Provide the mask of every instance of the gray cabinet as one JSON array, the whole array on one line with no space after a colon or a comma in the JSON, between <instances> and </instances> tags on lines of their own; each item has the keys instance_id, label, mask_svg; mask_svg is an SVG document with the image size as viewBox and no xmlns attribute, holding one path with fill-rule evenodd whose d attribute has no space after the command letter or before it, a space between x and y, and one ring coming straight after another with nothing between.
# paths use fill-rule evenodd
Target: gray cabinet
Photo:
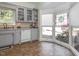
<instances>
[{"instance_id":1,"label":"gray cabinet","mask_svg":"<svg viewBox=\"0 0 79 59\"><path fill-rule=\"evenodd\" d=\"M28 22L32 22L32 9L28 8L27 9L27 20Z\"/></svg>"},{"instance_id":2,"label":"gray cabinet","mask_svg":"<svg viewBox=\"0 0 79 59\"><path fill-rule=\"evenodd\" d=\"M39 38L38 32L39 33L38 29L32 29L31 34L32 38L32 42L34 40L38 40Z\"/></svg>"},{"instance_id":3,"label":"gray cabinet","mask_svg":"<svg viewBox=\"0 0 79 59\"><path fill-rule=\"evenodd\" d=\"M21 40L21 31L20 30L16 30L14 34L14 44L19 44Z\"/></svg>"},{"instance_id":4,"label":"gray cabinet","mask_svg":"<svg viewBox=\"0 0 79 59\"><path fill-rule=\"evenodd\" d=\"M16 17L18 23L19 22L33 22L38 20L38 9L33 8L32 10L32 8L28 8L21 6L17 6L16 11L16 15L17 19Z\"/></svg>"},{"instance_id":5,"label":"gray cabinet","mask_svg":"<svg viewBox=\"0 0 79 59\"><path fill-rule=\"evenodd\" d=\"M25 30L21 30L21 42L26 42L31 41L38 40L39 36L38 38L38 29L23 29Z\"/></svg>"},{"instance_id":6,"label":"gray cabinet","mask_svg":"<svg viewBox=\"0 0 79 59\"><path fill-rule=\"evenodd\" d=\"M18 20L20 21L24 21L24 8L18 8Z\"/></svg>"},{"instance_id":7,"label":"gray cabinet","mask_svg":"<svg viewBox=\"0 0 79 59\"><path fill-rule=\"evenodd\" d=\"M27 20L27 14L26 16L27 12L27 8L22 6L17 6L16 12L17 22L26 22Z\"/></svg>"},{"instance_id":8,"label":"gray cabinet","mask_svg":"<svg viewBox=\"0 0 79 59\"><path fill-rule=\"evenodd\" d=\"M38 9L33 8L32 13L33 13L32 16L33 21L38 21Z\"/></svg>"},{"instance_id":9,"label":"gray cabinet","mask_svg":"<svg viewBox=\"0 0 79 59\"><path fill-rule=\"evenodd\" d=\"M31 41L31 29L23 29L25 30L21 30L21 42L26 42Z\"/></svg>"},{"instance_id":10,"label":"gray cabinet","mask_svg":"<svg viewBox=\"0 0 79 59\"><path fill-rule=\"evenodd\" d=\"M7 32L3 33L4 32L1 33L0 31L0 47L11 45L15 42L13 42L14 38L13 40L14 36L12 33L5 33Z\"/></svg>"}]
</instances>

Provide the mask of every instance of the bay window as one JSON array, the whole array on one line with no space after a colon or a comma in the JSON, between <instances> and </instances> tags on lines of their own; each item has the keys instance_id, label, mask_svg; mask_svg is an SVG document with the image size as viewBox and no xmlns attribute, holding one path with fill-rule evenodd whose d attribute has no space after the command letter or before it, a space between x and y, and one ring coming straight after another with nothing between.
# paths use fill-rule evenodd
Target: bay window
<instances>
[{"instance_id":1,"label":"bay window","mask_svg":"<svg viewBox=\"0 0 79 59\"><path fill-rule=\"evenodd\" d=\"M45 38L52 39L52 35L53 37L52 32L53 20L53 14L44 14L40 17L42 17L41 24L41 34L43 38Z\"/></svg>"},{"instance_id":2,"label":"bay window","mask_svg":"<svg viewBox=\"0 0 79 59\"><path fill-rule=\"evenodd\" d=\"M58 14L57 13L56 18L55 31L55 36L57 40L67 43L69 43L69 26L67 17L67 13L61 13L63 14Z\"/></svg>"}]
</instances>

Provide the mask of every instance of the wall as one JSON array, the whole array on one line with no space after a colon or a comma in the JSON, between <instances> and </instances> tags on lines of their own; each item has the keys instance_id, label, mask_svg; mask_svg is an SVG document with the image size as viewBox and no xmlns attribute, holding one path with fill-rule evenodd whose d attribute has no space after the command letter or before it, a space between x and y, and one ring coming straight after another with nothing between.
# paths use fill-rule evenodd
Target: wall
<instances>
[{"instance_id":1,"label":"wall","mask_svg":"<svg viewBox=\"0 0 79 59\"><path fill-rule=\"evenodd\" d=\"M70 21L72 26L79 27L79 3L76 3L70 10L69 16L71 21Z\"/></svg>"},{"instance_id":2,"label":"wall","mask_svg":"<svg viewBox=\"0 0 79 59\"><path fill-rule=\"evenodd\" d=\"M70 2L66 3L62 2L64 3L57 3L59 4L56 3L55 5L55 2L53 7L53 3L49 3L41 4L41 6L39 6L40 10L40 18L39 16L40 21L39 19L40 24L39 25L41 24L41 14L50 14L57 13L68 12L69 8L70 7L72 3L68 3ZM42 39L41 36L41 26L39 26L40 28L40 39ZM53 30L53 32L54 32L54 31Z\"/></svg>"},{"instance_id":3,"label":"wall","mask_svg":"<svg viewBox=\"0 0 79 59\"><path fill-rule=\"evenodd\" d=\"M53 3L47 5L45 2L45 4L41 4L39 7L40 9L40 13L44 14L47 13L59 12L69 9L69 8L72 3L68 3L70 2L66 3L62 2L63 3L59 2L58 3L54 4L56 3L53 4ZM53 7L53 5L54 5L54 6Z\"/></svg>"}]
</instances>

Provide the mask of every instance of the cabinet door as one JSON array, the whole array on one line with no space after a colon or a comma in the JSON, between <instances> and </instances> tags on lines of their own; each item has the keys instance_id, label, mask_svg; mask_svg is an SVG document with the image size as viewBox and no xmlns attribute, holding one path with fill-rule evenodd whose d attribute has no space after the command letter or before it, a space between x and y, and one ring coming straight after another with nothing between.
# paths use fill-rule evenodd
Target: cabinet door
<instances>
[{"instance_id":1,"label":"cabinet door","mask_svg":"<svg viewBox=\"0 0 79 59\"><path fill-rule=\"evenodd\" d=\"M38 40L38 29L32 29L32 40Z\"/></svg>"},{"instance_id":2,"label":"cabinet door","mask_svg":"<svg viewBox=\"0 0 79 59\"><path fill-rule=\"evenodd\" d=\"M0 34L0 47L7 46L13 44L13 35L11 34Z\"/></svg>"},{"instance_id":3,"label":"cabinet door","mask_svg":"<svg viewBox=\"0 0 79 59\"><path fill-rule=\"evenodd\" d=\"M31 30L22 30L21 33L21 42L24 42L31 41Z\"/></svg>"},{"instance_id":4,"label":"cabinet door","mask_svg":"<svg viewBox=\"0 0 79 59\"><path fill-rule=\"evenodd\" d=\"M33 15L32 13L33 17L32 16L33 20L34 21L38 21L38 9L35 9L35 7L32 11Z\"/></svg>"},{"instance_id":5,"label":"cabinet door","mask_svg":"<svg viewBox=\"0 0 79 59\"><path fill-rule=\"evenodd\" d=\"M13 35L15 36L14 40L14 44L19 44L21 39L21 34L20 30L16 30L15 34Z\"/></svg>"},{"instance_id":6,"label":"cabinet door","mask_svg":"<svg viewBox=\"0 0 79 59\"><path fill-rule=\"evenodd\" d=\"M20 21L24 21L24 8L18 8L18 20Z\"/></svg>"},{"instance_id":7,"label":"cabinet door","mask_svg":"<svg viewBox=\"0 0 79 59\"><path fill-rule=\"evenodd\" d=\"M27 9L27 20L28 22L32 22L32 9Z\"/></svg>"}]
</instances>

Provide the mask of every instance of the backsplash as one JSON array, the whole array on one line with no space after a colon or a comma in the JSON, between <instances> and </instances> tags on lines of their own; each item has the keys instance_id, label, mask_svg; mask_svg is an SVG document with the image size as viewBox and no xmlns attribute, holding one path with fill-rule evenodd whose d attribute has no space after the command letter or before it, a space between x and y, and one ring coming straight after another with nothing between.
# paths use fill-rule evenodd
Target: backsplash
<instances>
[{"instance_id":1,"label":"backsplash","mask_svg":"<svg viewBox=\"0 0 79 59\"><path fill-rule=\"evenodd\" d=\"M7 26L5 23L5 26L3 22L3 24L0 24L0 29L4 29L4 27L11 28L33 28L31 27L35 28L36 27L37 29L38 26L36 22L34 26L34 23L30 22L25 22L27 23L22 22L24 23L16 23L16 25L7 24Z\"/></svg>"},{"instance_id":2,"label":"backsplash","mask_svg":"<svg viewBox=\"0 0 79 59\"><path fill-rule=\"evenodd\" d=\"M30 28L32 23L16 23L15 27L27 28Z\"/></svg>"}]
</instances>

